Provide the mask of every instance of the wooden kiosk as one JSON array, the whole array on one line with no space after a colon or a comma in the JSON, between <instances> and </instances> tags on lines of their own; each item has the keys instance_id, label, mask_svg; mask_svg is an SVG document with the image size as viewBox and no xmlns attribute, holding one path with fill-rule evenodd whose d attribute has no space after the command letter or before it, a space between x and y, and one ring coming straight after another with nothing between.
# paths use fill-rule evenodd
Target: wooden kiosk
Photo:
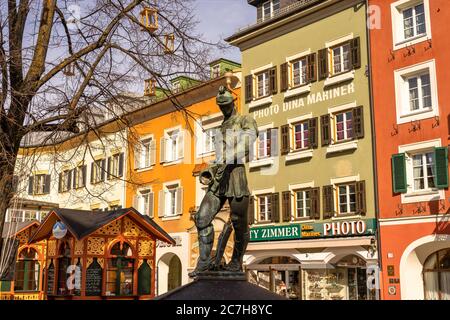
<instances>
[{"instance_id":1,"label":"wooden kiosk","mask_svg":"<svg viewBox=\"0 0 450 320\"><path fill-rule=\"evenodd\" d=\"M113 211L99 212L65 209L58 209L52 210L38 228L31 234L26 246L33 246L44 244L43 254L38 257L42 272L40 279L38 292L43 299L62 300L71 299L75 300L126 299L152 299L155 295L155 258L156 240L174 244L174 240L151 219L142 215L132 207ZM20 248L18 254L19 259L21 253Z\"/></svg>"}]
</instances>

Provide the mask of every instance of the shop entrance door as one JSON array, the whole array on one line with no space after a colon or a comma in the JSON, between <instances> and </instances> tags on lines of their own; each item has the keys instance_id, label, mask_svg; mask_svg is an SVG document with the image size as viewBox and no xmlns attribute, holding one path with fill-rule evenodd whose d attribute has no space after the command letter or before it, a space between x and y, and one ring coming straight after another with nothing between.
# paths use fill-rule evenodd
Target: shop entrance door
<instances>
[{"instance_id":1,"label":"shop entrance door","mask_svg":"<svg viewBox=\"0 0 450 320\"><path fill-rule=\"evenodd\" d=\"M349 300L367 300L367 276L365 268L356 267L356 268L347 268L348 276L348 288Z\"/></svg>"}]
</instances>

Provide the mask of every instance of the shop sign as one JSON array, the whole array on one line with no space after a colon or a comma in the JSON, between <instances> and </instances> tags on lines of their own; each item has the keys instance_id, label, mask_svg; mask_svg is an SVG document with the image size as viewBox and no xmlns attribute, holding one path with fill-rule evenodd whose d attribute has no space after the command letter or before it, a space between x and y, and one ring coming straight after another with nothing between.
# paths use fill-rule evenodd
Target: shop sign
<instances>
[{"instance_id":1,"label":"shop sign","mask_svg":"<svg viewBox=\"0 0 450 320\"><path fill-rule=\"evenodd\" d=\"M63 222L59 221L55 223L52 229L52 233L53 235L56 239L60 239L64 238L67 233L67 228Z\"/></svg>"},{"instance_id":2,"label":"shop sign","mask_svg":"<svg viewBox=\"0 0 450 320\"><path fill-rule=\"evenodd\" d=\"M174 247L178 247L182 246L182 238L179 236L173 236L172 238L175 240L175 244L174 245L158 240L157 239L156 246L157 248Z\"/></svg>"},{"instance_id":3,"label":"shop sign","mask_svg":"<svg viewBox=\"0 0 450 320\"><path fill-rule=\"evenodd\" d=\"M250 241L260 241L283 240L291 240L300 238L300 224L291 224L293 225L275 226L271 226L251 228L250 233Z\"/></svg>"},{"instance_id":4,"label":"shop sign","mask_svg":"<svg viewBox=\"0 0 450 320\"><path fill-rule=\"evenodd\" d=\"M329 237L352 236L371 235L375 234L376 226L375 219L369 219L367 220L334 221L325 223L305 224L301 224L301 238L325 238Z\"/></svg>"},{"instance_id":5,"label":"shop sign","mask_svg":"<svg viewBox=\"0 0 450 320\"><path fill-rule=\"evenodd\" d=\"M360 219L358 220L340 221L336 221L324 223L300 224L295 224L276 226L255 227L250 229L250 242L265 241L290 240L298 239L327 238L347 236L354 236L371 235L375 234L376 226L376 219L368 219L364 220Z\"/></svg>"}]
</instances>

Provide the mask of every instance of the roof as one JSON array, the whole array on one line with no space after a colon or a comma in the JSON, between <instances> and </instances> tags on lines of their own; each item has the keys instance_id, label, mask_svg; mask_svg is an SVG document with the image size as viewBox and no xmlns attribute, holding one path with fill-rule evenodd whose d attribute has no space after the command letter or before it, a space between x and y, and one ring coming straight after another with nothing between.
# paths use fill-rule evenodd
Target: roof
<instances>
[{"instance_id":1,"label":"roof","mask_svg":"<svg viewBox=\"0 0 450 320\"><path fill-rule=\"evenodd\" d=\"M116 220L128 215L132 217L142 227L148 232L155 235L157 239L173 244L175 244L175 240L168 234L157 224L149 217L141 214L133 208L126 208L108 211L90 211L58 208L51 211L38 229L31 238L29 242L38 241L46 237L51 231L55 222L59 219L65 224L74 237L80 240L93 233L102 227Z\"/></svg>"},{"instance_id":2,"label":"roof","mask_svg":"<svg viewBox=\"0 0 450 320\"><path fill-rule=\"evenodd\" d=\"M5 222L4 225L2 233L2 238L7 238L8 236L15 235L32 225L36 224L39 225L39 223L36 219L31 221L19 222Z\"/></svg>"},{"instance_id":3,"label":"roof","mask_svg":"<svg viewBox=\"0 0 450 320\"><path fill-rule=\"evenodd\" d=\"M218 58L220 59L216 59L208 64L210 66L211 66L220 62L224 62L235 65L241 67L241 64L237 62L224 58Z\"/></svg>"}]
</instances>

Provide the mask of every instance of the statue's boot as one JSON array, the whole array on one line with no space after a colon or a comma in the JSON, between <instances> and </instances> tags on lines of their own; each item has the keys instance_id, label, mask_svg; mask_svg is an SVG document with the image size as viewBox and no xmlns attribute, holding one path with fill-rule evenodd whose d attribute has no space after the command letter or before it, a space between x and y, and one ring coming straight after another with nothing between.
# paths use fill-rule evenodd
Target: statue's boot
<instances>
[{"instance_id":1,"label":"statue's boot","mask_svg":"<svg viewBox=\"0 0 450 320\"><path fill-rule=\"evenodd\" d=\"M213 266L213 261L211 257L211 253L213 245L214 239L214 231L212 225L206 228L199 231L199 257L196 268L192 272L187 275L192 278L197 276L199 273L210 270Z\"/></svg>"},{"instance_id":2,"label":"statue's boot","mask_svg":"<svg viewBox=\"0 0 450 320\"><path fill-rule=\"evenodd\" d=\"M236 239L235 237L234 244L233 254L230 263L229 263L223 268L227 271L234 272L241 272L243 271L242 267L243 257L245 253L247 247L249 235L249 233L245 233L241 239Z\"/></svg>"}]
</instances>

